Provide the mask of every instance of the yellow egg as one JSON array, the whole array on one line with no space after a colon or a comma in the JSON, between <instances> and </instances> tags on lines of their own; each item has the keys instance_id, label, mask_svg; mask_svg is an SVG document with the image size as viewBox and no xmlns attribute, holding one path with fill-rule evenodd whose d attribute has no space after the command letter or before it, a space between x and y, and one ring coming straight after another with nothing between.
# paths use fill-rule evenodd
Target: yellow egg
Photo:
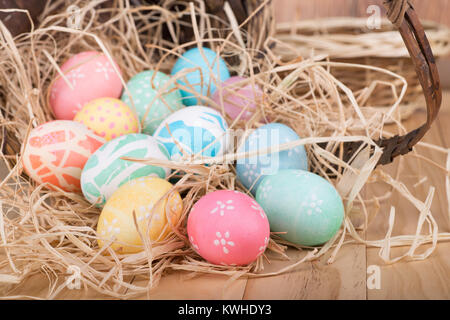
<instances>
[{"instance_id":1,"label":"yellow egg","mask_svg":"<svg viewBox=\"0 0 450 320\"><path fill-rule=\"evenodd\" d=\"M173 185L165 180L157 177L149 176L132 180L126 183L116 190L106 203L99 218L97 229L98 241L100 248L107 244L111 243L111 248L118 253L135 253L144 250L142 239L136 227L137 224L142 237L148 237L154 242L165 239L172 229L166 217L169 217L172 227L176 225L180 218L183 206L180 194L177 191L168 193L172 189ZM136 225L133 215L134 210L136 219Z\"/></svg>"},{"instance_id":2,"label":"yellow egg","mask_svg":"<svg viewBox=\"0 0 450 320\"><path fill-rule=\"evenodd\" d=\"M138 133L138 120L136 116L132 111L125 103L118 99L112 98L100 98L91 101L84 105L82 109L75 116L74 120L82 123L99 135L103 137L108 141L126 134Z\"/></svg>"}]
</instances>

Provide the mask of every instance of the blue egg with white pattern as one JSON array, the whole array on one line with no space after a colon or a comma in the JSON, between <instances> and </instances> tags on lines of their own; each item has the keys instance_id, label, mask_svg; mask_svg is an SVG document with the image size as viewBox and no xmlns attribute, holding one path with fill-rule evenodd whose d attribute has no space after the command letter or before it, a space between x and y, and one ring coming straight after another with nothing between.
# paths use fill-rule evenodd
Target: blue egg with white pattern
<instances>
[{"instance_id":1,"label":"blue egg with white pattern","mask_svg":"<svg viewBox=\"0 0 450 320\"><path fill-rule=\"evenodd\" d=\"M193 156L210 157L214 157L222 155L226 152L230 141L228 126L223 116L218 112L210 107L200 106L191 106L193 107L184 108L172 114L162 122L154 134L157 140L163 144L169 153L170 159L174 161L191 158Z\"/></svg>"},{"instance_id":2,"label":"blue egg with white pattern","mask_svg":"<svg viewBox=\"0 0 450 320\"><path fill-rule=\"evenodd\" d=\"M187 106L193 106L205 103L197 96L200 95L205 96L212 95L216 89L216 84L220 84L229 78L230 74L225 62L225 61L212 50L204 47L200 49L196 47L188 50L177 60L172 69L171 74L172 76L187 69L198 68L182 76L178 79L178 83L182 86L190 89L190 91L194 91L199 94L194 96L194 94L185 90L181 89L181 93L183 97L183 103Z\"/></svg>"},{"instance_id":3,"label":"blue egg with white pattern","mask_svg":"<svg viewBox=\"0 0 450 320\"><path fill-rule=\"evenodd\" d=\"M265 176L273 174L283 169L293 169L308 170L308 160L306 151L304 146L299 146L282 151L275 151L271 153L265 153L264 150L270 148L276 148L283 144L299 140L301 139L294 130L284 124L276 123L270 123L255 130L250 134L242 145L238 149L238 153L258 152L258 154L249 157L238 159L236 165L237 176L243 185L255 195L259 184Z\"/></svg>"},{"instance_id":4,"label":"blue egg with white pattern","mask_svg":"<svg viewBox=\"0 0 450 320\"><path fill-rule=\"evenodd\" d=\"M280 237L293 243L304 246L313 246L322 245L334 237L339 230L344 220L345 212L341 196L332 184L325 179L311 172L300 170L280 170L276 174L267 176L262 181L257 190L256 200L268 217L271 231L278 232Z\"/></svg>"}]
</instances>

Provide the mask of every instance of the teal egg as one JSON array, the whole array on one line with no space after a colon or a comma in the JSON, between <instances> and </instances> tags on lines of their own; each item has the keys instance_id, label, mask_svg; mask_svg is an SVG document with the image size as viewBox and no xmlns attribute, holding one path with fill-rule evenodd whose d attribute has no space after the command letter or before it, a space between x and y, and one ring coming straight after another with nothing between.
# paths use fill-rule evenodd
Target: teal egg
<instances>
[{"instance_id":1,"label":"teal egg","mask_svg":"<svg viewBox=\"0 0 450 320\"><path fill-rule=\"evenodd\" d=\"M201 95L206 96L215 92L216 88L216 83L220 83L226 80L231 76L225 62L220 56L217 56L216 52L208 48L204 47L201 52L198 48L192 48L187 51L177 60L172 69L171 75L174 75L186 69L190 69L197 68L197 70L188 73L184 76L179 78L178 82L182 85L188 87L192 87L195 91ZM183 97L183 103L187 106L192 106L204 104L202 100L197 98L191 93L181 89L181 93Z\"/></svg>"},{"instance_id":2,"label":"teal egg","mask_svg":"<svg viewBox=\"0 0 450 320\"><path fill-rule=\"evenodd\" d=\"M98 207L102 207L113 193L122 185L131 180L142 177L153 175L163 179L170 175L171 170L167 168L139 163L125 160L121 157L129 157L141 159L146 159L150 158L164 160L168 160L169 155L164 146L151 136L143 134L127 134L109 141L102 146L89 158L84 167L81 174L81 186L84 197L91 203Z\"/></svg>"},{"instance_id":3,"label":"teal egg","mask_svg":"<svg viewBox=\"0 0 450 320\"><path fill-rule=\"evenodd\" d=\"M266 176L259 185L256 195L256 200L264 210L270 222L271 232L288 232L279 236L293 243L305 246L314 246L323 244L332 238L340 228L344 217L344 207L341 197L333 185L323 178L311 172L300 170L281 170L274 174Z\"/></svg>"},{"instance_id":4,"label":"teal egg","mask_svg":"<svg viewBox=\"0 0 450 320\"><path fill-rule=\"evenodd\" d=\"M146 134L152 135L161 122L171 114L176 111L184 107L182 100L181 92L176 88L175 83L167 85L170 80L169 76L161 72L157 72L150 70L139 73L128 81L127 86L129 93L124 90L121 100L133 109L134 105L142 126L142 132Z\"/></svg>"}]
</instances>

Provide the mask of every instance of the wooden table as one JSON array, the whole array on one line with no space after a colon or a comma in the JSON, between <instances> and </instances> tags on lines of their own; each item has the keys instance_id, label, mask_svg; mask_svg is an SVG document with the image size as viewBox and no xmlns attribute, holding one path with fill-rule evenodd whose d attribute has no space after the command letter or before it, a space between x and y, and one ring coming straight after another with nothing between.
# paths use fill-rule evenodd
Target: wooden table
<instances>
[{"instance_id":1,"label":"wooden table","mask_svg":"<svg viewBox=\"0 0 450 320\"><path fill-rule=\"evenodd\" d=\"M327 265L329 253L317 261L305 263L293 271L282 275L264 278L249 279L243 278L229 284L226 277L207 275L200 275L192 279L187 279L187 273L179 272L169 274L163 278L156 289L137 298L144 299L363 299L450 299L450 243L440 243L432 255L426 261L402 261L392 265L386 265L379 257L379 248L367 248L363 245L357 244L347 245L342 248L333 264ZM405 176L405 184L424 201L430 185L436 186L436 191L432 209L433 215L441 227L440 232L449 232L450 224L443 175L430 166L417 167L416 159L412 154L403 158L407 169ZM386 232L390 206L395 206L397 210L394 234L414 233L416 226L418 214L416 210L412 210L411 205L394 194L391 199L382 205L380 212L363 236L367 239L382 239ZM439 145L445 148L450 148L450 90L444 93L444 104L438 120L423 141ZM47 294L48 284L44 276L36 276L19 286L9 294L35 296L45 298ZM90 290L67 290L58 295L58 299L99 299L108 298ZM366 283L368 266L378 266L380 271L380 289L368 289ZM423 169L429 180L415 187L407 182L409 174L413 174ZM277 271L291 263L272 256L271 264L266 267L265 272ZM406 121L406 126L410 128L417 127L425 118L425 112L420 111ZM295 261L302 254L296 250L289 250L289 256ZM392 249L392 255L404 252L405 248ZM394 162L388 170L393 172L397 166ZM376 188L364 192L378 192ZM441 157L437 152L433 157Z\"/></svg>"}]
</instances>

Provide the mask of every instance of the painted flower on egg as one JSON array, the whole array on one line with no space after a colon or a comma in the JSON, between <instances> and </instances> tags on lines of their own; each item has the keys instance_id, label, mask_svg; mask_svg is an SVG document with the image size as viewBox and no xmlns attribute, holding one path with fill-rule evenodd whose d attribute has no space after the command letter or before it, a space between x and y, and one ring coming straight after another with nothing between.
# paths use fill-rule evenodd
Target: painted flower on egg
<instances>
[{"instance_id":1,"label":"painted flower on egg","mask_svg":"<svg viewBox=\"0 0 450 320\"><path fill-rule=\"evenodd\" d=\"M266 176L259 186L256 195L256 199L266 213L270 223L271 231L284 233L279 236L298 245L313 246L320 245L330 240L338 231L342 224L345 214L343 202L337 190L325 179L313 173L302 170L281 170L275 174Z\"/></svg>"},{"instance_id":2,"label":"painted flower on egg","mask_svg":"<svg viewBox=\"0 0 450 320\"><path fill-rule=\"evenodd\" d=\"M188 218L187 228L189 239L195 251L208 261L215 264L232 265L246 265L257 259L265 250L268 244L270 236L268 220L263 210L255 200L243 193L231 190L219 190L206 195L196 202L191 211Z\"/></svg>"}]
</instances>

